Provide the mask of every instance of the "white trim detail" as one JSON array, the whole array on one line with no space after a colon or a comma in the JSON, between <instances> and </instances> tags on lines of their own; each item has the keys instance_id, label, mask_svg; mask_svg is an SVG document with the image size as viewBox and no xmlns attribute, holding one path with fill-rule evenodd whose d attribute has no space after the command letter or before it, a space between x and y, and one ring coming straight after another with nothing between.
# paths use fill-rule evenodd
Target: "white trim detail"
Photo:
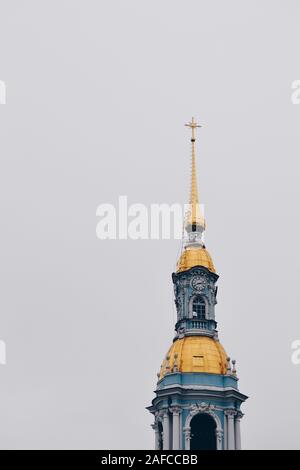
<instances>
[{"instance_id":1,"label":"white trim detail","mask_svg":"<svg viewBox=\"0 0 300 470\"><path fill-rule=\"evenodd\" d=\"M222 445L223 431L222 427L221 422L218 416L214 411L216 409L214 406L204 402L200 404L193 405L190 407L190 411L186 419L185 424L184 430L185 434L185 450L190 450L191 430L191 422L194 417L195 416L200 413L207 414L211 416L214 420L216 424L216 446L217 450L222 450Z\"/></svg>"}]
</instances>

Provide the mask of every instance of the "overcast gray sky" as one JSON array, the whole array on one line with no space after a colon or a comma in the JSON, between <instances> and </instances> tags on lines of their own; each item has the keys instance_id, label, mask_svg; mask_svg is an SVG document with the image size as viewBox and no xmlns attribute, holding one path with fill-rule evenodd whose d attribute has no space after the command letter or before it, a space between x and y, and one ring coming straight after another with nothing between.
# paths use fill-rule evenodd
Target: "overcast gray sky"
<instances>
[{"instance_id":1,"label":"overcast gray sky","mask_svg":"<svg viewBox=\"0 0 300 470\"><path fill-rule=\"evenodd\" d=\"M299 421L300 367L291 363L291 341L300 339L299 240L299 186L300 105L291 105L291 81L299 79L300 5L296 0L158 1L86 1L80 0L0 1L0 77L7 85L7 104L0 106L0 138L1 160L0 185L1 236L0 253L0 336L7 344L7 366L0 366L0 447L4 449L29 448L152 448L154 440L151 417L145 409L153 399L158 368L173 338L174 313L171 274L175 267L180 241L101 241L96 238L96 207L103 202L117 203L119 195L127 195L129 203L186 203L188 196L190 161L189 131L182 126L194 115L203 126L197 151L199 182L207 220L206 243L220 275L217 314L221 341L231 357L236 357L241 391L251 397L243 407L242 438L244 448L299 448Z\"/></svg>"}]
</instances>

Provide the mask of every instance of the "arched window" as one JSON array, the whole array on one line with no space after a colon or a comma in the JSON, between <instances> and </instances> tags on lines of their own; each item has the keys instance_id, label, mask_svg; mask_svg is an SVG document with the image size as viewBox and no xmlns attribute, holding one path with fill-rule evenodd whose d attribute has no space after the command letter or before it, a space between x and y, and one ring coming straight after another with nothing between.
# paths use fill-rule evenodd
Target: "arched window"
<instances>
[{"instance_id":1,"label":"arched window","mask_svg":"<svg viewBox=\"0 0 300 470\"><path fill-rule=\"evenodd\" d=\"M193 301L192 309L193 313L193 318L196 318L201 320L205 320L206 316L206 304L204 298L200 296L197 296Z\"/></svg>"},{"instance_id":2,"label":"arched window","mask_svg":"<svg viewBox=\"0 0 300 470\"><path fill-rule=\"evenodd\" d=\"M190 450L217 450L216 439L216 423L214 419L210 415L201 413L196 415L191 422L191 435Z\"/></svg>"}]
</instances>

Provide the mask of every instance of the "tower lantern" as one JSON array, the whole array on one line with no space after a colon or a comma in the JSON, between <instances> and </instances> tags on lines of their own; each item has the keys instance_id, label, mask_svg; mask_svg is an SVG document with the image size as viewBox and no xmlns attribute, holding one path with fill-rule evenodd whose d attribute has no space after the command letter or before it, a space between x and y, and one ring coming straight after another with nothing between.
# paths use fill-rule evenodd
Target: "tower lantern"
<instances>
[{"instance_id":1,"label":"tower lantern","mask_svg":"<svg viewBox=\"0 0 300 470\"><path fill-rule=\"evenodd\" d=\"M218 278L212 259L203 242L203 233L205 229L205 219L200 207L196 171L196 138L195 131L199 126L193 118L187 125L191 130L192 166L189 210L185 217L184 228L187 236L178 262L176 271L172 276L177 317L173 342L162 362L160 370L154 399L148 409L154 415L155 448L163 450L241 450L240 420L242 416L241 405L248 397L239 392L236 361L229 358L219 340L215 315L215 306L217 302L217 289L216 285Z\"/></svg>"}]
</instances>

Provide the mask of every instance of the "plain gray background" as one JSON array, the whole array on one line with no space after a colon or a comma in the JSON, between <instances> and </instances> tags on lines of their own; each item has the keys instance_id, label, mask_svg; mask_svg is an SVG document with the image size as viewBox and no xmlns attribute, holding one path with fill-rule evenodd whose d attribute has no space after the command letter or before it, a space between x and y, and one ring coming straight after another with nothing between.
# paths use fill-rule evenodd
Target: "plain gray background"
<instances>
[{"instance_id":1,"label":"plain gray background","mask_svg":"<svg viewBox=\"0 0 300 470\"><path fill-rule=\"evenodd\" d=\"M229 355L237 359L241 391L251 397L243 408L242 439L244 448L299 448L299 411L300 367L291 363L291 341L300 338L299 245L299 133L300 105L291 105L291 82L299 78L300 8L299 1L179 1L173 0L127 1L0 1L0 78L7 84L7 104L0 106L1 169L0 174L1 233L0 256L1 291L0 300L0 336L7 344L7 366L0 366L0 447L6 449L27 448L152 448L154 440L151 417L145 409L153 397L157 371L173 337L174 310L171 276L177 260L180 241L101 241L96 238L96 207L103 202L116 204L120 195L127 195L129 203L187 203L190 165L189 131L182 126L194 115L203 126L198 147L198 176L207 219L206 243L220 275L217 314L221 340Z\"/></svg>"}]
</instances>

